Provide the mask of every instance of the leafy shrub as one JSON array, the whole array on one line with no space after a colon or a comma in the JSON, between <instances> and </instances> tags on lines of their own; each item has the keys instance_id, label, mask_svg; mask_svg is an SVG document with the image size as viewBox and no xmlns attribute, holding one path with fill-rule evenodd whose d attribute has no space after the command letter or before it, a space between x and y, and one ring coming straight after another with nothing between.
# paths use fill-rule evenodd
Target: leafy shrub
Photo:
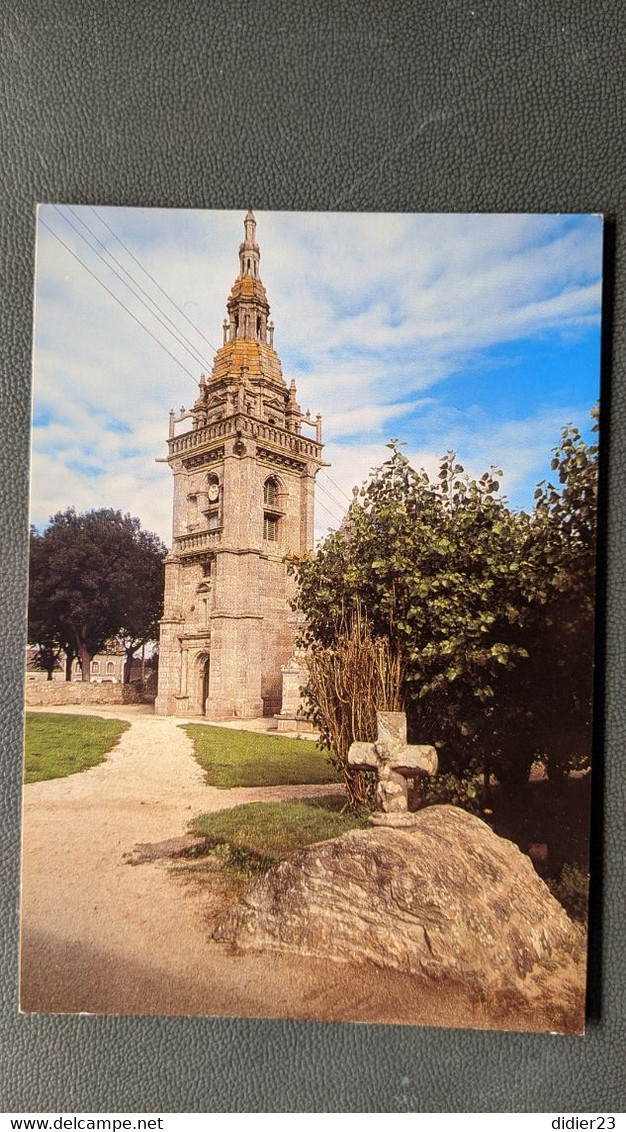
<instances>
[{"instance_id":1,"label":"leafy shrub","mask_svg":"<svg viewBox=\"0 0 626 1132\"><path fill-rule=\"evenodd\" d=\"M491 814L489 808L483 805L483 792L473 766L466 773L456 774L451 772L439 774L425 780L422 790L422 805L427 806L441 804L447 804L456 806L487 820Z\"/></svg>"},{"instance_id":2,"label":"leafy shrub","mask_svg":"<svg viewBox=\"0 0 626 1132\"><path fill-rule=\"evenodd\" d=\"M589 875L584 870L565 863L558 878L548 878L546 882L551 892L562 905L570 918L586 923L588 906Z\"/></svg>"},{"instance_id":3,"label":"leafy shrub","mask_svg":"<svg viewBox=\"0 0 626 1132\"><path fill-rule=\"evenodd\" d=\"M342 620L349 630L357 610L367 610L367 633L373 642L385 641L399 676L398 697L408 714L409 735L438 747L441 770L465 774L476 758L486 774L494 770L506 793L514 795L525 786L533 759L541 756L553 783L565 777L590 749L597 471L598 445L587 443L575 427L565 427L552 459L553 483L544 481L537 486L532 514L511 509L500 493L499 474L494 468L475 479L467 476L452 451L443 458L436 479L413 469L395 441L389 442L390 457L354 500L340 529L327 537L314 556L290 556L287 569L295 576L298 591L295 606L307 624L301 642L324 661L310 701L319 711L325 688L334 698L335 652ZM340 699L343 717L378 707L371 683L349 680L356 669L342 661ZM373 734L352 732L353 738L372 739Z\"/></svg>"}]
</instances>

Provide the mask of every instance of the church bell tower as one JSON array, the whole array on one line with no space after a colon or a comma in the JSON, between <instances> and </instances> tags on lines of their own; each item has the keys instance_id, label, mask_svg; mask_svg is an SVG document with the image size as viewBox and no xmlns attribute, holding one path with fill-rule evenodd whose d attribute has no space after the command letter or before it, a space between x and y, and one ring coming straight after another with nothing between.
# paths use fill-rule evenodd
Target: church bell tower
<instances>
[{"instance_id":1,"label":"church bell tower","mask_svg":"<svg viewBox=\"0 0 626 1132\"><path fill-rule=\"evenodd\" d=\"M281 669L293 654L296 627L289 603L294 585L286 573L285 554L312 551L315 477L322 463L321 417L302 412L297 402L295 381L286 384L274 345L274 327L266 294L259 272L260 257L254 213L248 211L244 220L245 237L239 248L239 273L228 298L222 345L215 357L211 377L200 377L198 398L190 410L170 414L168 462L174 475L173 547L166 560L164 615L161 623L157 714L200 716L215 720L246 719L278 713L281 707Z\"/></svg>"}]
</instances>

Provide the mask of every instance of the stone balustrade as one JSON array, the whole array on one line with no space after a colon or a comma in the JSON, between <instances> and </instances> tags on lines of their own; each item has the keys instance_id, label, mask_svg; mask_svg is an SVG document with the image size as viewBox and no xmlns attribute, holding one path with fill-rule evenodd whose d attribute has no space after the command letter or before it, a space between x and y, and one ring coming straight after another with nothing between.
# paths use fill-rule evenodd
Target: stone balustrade
<instances>
[{"instance_id":1,"label":"stone balustrade","mask_svg":"<svg viewBox=\"0 0 626 1132\"><path fill-rule=\"evenodd\" d=\"M321 446L318 441L305 437L298 433L293 433L274 425L258 421L250 422L248 417L244 434L271 444L288 451L297 456L316 459L319 455ZM237 435L237 418L233 416L168 439L170 458L182 455L190 451L201 448L217 440Z\"/></svg>"},{"instance_id":2,"label":"stone balustrade","mask_svg":"<svg viewBox=\"0 0 626 1132\"><path fill-rule=\"evenodd\" d=\"M202 531L174 538L174 550L178 553L197 553L209 548L220 541L221 537L221 528Z\"/></svg>"}]
</instances>

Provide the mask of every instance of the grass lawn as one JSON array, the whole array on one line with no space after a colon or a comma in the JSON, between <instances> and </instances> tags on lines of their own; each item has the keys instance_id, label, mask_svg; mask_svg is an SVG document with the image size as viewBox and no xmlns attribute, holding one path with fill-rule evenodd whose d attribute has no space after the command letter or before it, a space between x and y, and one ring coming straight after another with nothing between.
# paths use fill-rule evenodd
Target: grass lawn
<instances>
[{"instance_id":1,"label":"grass lawn","mask_svg":"<svg viewBox=\"0 0 626 1132\"><path fill-rule=\"evenodd\" d=\"M296 850L312 843L337 837L352 829L365 827L367 817L341 811L345 805L345 797L340 795L308 800L245 804L228 810L198 815L190 825L190 832L207 839L208 845L221 850L226 862L244 871L263 871L282 860Z\"/></svg>"},{"instance_id":2,"label":"grass lawn","mask_svg":"<svg viewBox=\"0 0 626 1132\"><path fill-rule=\"evenodd\" d=\"M25 728L25 782L29 783L66 776L92 767L102 762L106 754L113 748L124 731L130 727L129 723L117 720L106 720L101 718L50 713L27 713Z\"/></svg>"},{"instance_id":3,"label":"grass lawn","mask_svg":"<svg viewBox=\"0 0 626 1132\"><path fill-rule=\"evenodd\" d=\"M313 742L203 725L191 724L183 727L192 740L196 759L205 770L208 783L213 786L223 788L293 784L317 784L338 782L337 777L325 754L319 750Z\"/></svg>"}]
</instances>

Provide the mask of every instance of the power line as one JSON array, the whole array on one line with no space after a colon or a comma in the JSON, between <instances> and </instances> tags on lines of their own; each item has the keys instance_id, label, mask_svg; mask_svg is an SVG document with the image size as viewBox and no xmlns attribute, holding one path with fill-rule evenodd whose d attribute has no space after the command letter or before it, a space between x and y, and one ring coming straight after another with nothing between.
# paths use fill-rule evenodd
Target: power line
<instances>
[{"instance_id":1,"label":"power line","mask_svg":"<svg viewBox=\"0 0 626 1132\"><path fill-rule=\"evenodd\" d=\"M340 526L340 524L333 514L329 511L321 500L317 499L316 504L326 515L331 521L328 525L336 528Z\"/></svg>"},{"instance_id":2,"label":"power line","mask_svg":"<svg viewBox=\"0 0 626 1132\"><path fill-rule=\"evenodd\" d=\"M217 352L217 349L195 325L178 305L144 266L140 260L131 250L113 228L93 206L89 205L91 211L150 280L203 340ZM195 348L189 339L180 328L176 326L163 309L151 297L133 276L103 243L89 226L81 219L72 207L68 206L75 217L121 269L148 299L189 345L195 356L207 369L212 366ZM327 496L342 513L346 504L350 506L353 501L323 468L323 473L342 499L341 501L335 498L332 493L326 490ZM176 341L182 344L175 334Z\"/></svg>"},{"instance_id":3,"label":"power line","mask_svg":"<svg viewBox=\"0 0 626 1132\"><path fill-rule=\"evenodd\" d=\"M339 523L343 522L344 515L340 513L340 517L335 516L331 508L330 508L320 500L320 503L328 513ZM334 507L337 506L336 502L329 494L323 486L318 481L317 486L332 502Z\"/></svg>"},{"instance_id":4,"label":"power line","mask_svg":"<svg viewBox=\"0 0 626 1132\"><path fill-rule=\"evenodd\" d=\"M191 353L185 345L183 341L173 332L166 325L160 317L151 310L146 303L111 265L107 263L105 259L91 243L79 230L69 217L63 214L57 206L53 206L60 216L89 248L122 283L141 304L148 312L151 316L155 318L186 352Z\"/></svg>"},{"instance_id":5,"label":"power line","mask_svg":"<svg viewBox=\"0 0 626 1132\"><path fill-rule=\"evenodd\" d=\"M318 480L316 485L324 494L338 510L343 516L344 512L344 509L342 505L338 503L338 502L328 490L323 483Z\"/></svg>"},{"instance_id":6,"label":"power line","mask_svg":"<svg viewBox=\"0 0 626 1132\"><path fill-rule=\"evenodd\" d=\"M93 206L89 205L91 210L101 222L118 241L127 253L138 265L141 269L189 324L192 328L216 353L218 348L213 345L199 328L198 328L151 274L119 236Z\"/></svg>"},{"instance_id":7,"label":"power line","mask_svg":"<svg viewBox=\"0 0 626 1132\"><path fill-rule=\"evenodd\" d=\"M346 509L346 504L341 500L335 497L335 496L323 483L319 486L326 492L328 496L334 503L343 513Z\"/></svg>"},{"instance_id":8,"label":"power line","mask_svg":"<svg viewBox=\"0 0 626 1132\"><path fill-rule=\"evenodd\" d=\"M210 369L210 364L196 349L187 337L152 298L70 205L68 208L82 226L132 282L132 286L108 263L101 254L62 211L58 206L54 205L55 210L91 250L145 308L184 349L203 365ZM53 229L40 217L41 223L105 290L195 382L195 376L148 328L106 285ZM93 206L89 206L92 212L111 233L124 249L193 328L211 347L215 348L153 277ZM320 504L329 516L339 523L343 522L345 504L339 500L318 481L317 485L340 513L339 517L320 500ZM151 310L133 288L138 288L174 329L170 329L156 313ZM350 506L352 502L343 490L324 469L320 469L332 485Z\"/></svg>"},{"instance_id":9,"label":"power line","mask_svg":"<svg viewBox=\"0 0 626 1132\"><path fill-rule=\"evenodd\" d=\"M341 512L343 514L345 511L345 505L334 497L334 495L325 487L323 483L318 483L318 485L322 491L324 491L327 496L333 503Z\"/></svg>"},{"instance_id":10,"label":"power line","mask_svg":"<svg viewBox=\"0 0 626 1132\"><path fill-rule=\"evenodd\" d=\"M127 277L131 280L131 284L139 290L171 326L175 334L179 334L195 356L196 360L206 368L210 368L211 364L196 348L187 336L148 293L106 245L101 241L97 235L79 215L73 207L67 206L69 210L78 221Z\"/></svg>"},{"instance_id":11,"label":"power line","mask_svg":"<svg viewBox=\"0 0 626 1132\"><path fill-rule=\"evenodd\" d=\"M154 334L126 305L84 262L45 220L40 216L39 221L73 257L106 291L146 332L173 360L184 371L195 381L196 379L195 375L181 362L171 352Z\"/></svg>"},{"instance_id":12,"label":"power line","mask_svg":"<svg viewBox=\"0 0 626 1132\"><path fill-rule=\"evenodd\" d=\"M322 472L336 489L344 498L351 505L352 501L342 488L334 481L328 472L324 469L322 469Z\"/></svg>"}]
</instances>

